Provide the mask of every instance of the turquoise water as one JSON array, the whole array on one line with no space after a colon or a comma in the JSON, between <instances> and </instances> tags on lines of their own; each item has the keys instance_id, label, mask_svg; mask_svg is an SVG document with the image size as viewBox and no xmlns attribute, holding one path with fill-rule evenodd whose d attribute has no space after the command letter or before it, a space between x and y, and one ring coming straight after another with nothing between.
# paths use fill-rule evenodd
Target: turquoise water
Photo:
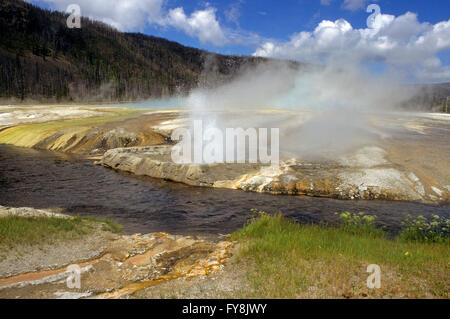
<instances>
[{"instance_id":1,"label":"turquoise water","mask_svg":"<svg viewBox=\"0 0 450 319\"><path fill-rule=\"evenodd\" d=\"M121 104L107 105L110 106L116 106L134 108L185 108L186 106L185 99L180 97L172 97L174 98L166 99L155 99L137 102L133 102Z\"/></svg>"}]
</instances>

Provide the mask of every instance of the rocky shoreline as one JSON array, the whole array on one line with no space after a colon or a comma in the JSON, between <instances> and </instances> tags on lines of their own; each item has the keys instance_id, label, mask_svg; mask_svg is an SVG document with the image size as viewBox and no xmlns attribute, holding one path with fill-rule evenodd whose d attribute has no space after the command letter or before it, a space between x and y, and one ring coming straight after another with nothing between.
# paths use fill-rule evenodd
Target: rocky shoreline
<instances>
[{"instance_id":1,"label":"rocky shoreline","mask_svg":"<svg viewBox=\"0 0 450 319\"><path fill-rule=\"evenodd\" d=\"M174 164L170 157L171 145L124 148L113 149L106 152L97 164L113 169L187 184L193 186L224 188L265 193L291 195L303 195L319 197L328 197L347 200L360 199L372 199L415 201L427 203L441 203L448 202L450 197L450 191L449 186L428 184L418 178L416 174L397 164L387 161L387 152L376 146L364 147L349 155L342 156L333 161L319 163L303 162L296 160L282 161L279 167L264 166L251 164L207 164L203 165L187 164Z\"/></svg>"}]
</instances>

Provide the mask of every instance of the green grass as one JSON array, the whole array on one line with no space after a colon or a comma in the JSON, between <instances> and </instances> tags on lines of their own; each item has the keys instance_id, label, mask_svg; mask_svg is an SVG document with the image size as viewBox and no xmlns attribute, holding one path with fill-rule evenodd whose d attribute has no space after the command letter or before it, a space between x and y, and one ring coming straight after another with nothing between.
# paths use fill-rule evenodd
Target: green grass
<instances>
[{"instance_id":1,"label":"green grass","mask_svg":"<svg viewBox=\"0 0 450 319\"><path fill-rule=\"evenodd\" d=\"M77 238L88 233L91 230L83 222L81 218L68 219L39 217L27 217L10 216L6 217L0 218L0 243L9 245L22 244L32 245L42 243L50 243L58 239L66 239Z\"/></svg>"},{"instance_id":2,"label":"green grass","mask_svg":"<svg viewBox=\"0 0 450 319\"><path fill-rule=\"evenodd\" d=\"M239 231L233 234L232 238L241 244L235 260L248 267L247 276L252 289L241 297L264 298L333 298L348 297L352 298L369 297L435 297L448 298L450 271L449 266L450 246L442 243L432 243L408 242L388 239L382 232L374 231L370 226L364 231L357 227L329 227L314 225L299 225L285 218L280 214L271 216L260 212L260 216ZM372 290L366 287L367 276L366 269L369 264L378 264L382 271L382 289Z\"/></svg>"},{"instance_id":3,"label":"green grass","mask_svg":"<svg viewBox=\"0 0 450 319\"><path fill-rule=\"evenodd\" d=\"M96 224L101 224L101 230L116 233L121 231L121 226L112 221L105 219L98 219L90 217L83 218L77 217L68 219L41 217L28 217L8 216L0 218L0 246L4 246L12 247L16 245L27 245L50 244L60 240L66 240L75 239L94 232Z\"/></svg>"},{"instance_id":4,"label":"green grass","mask_svg":"<svg viewBox=\"0 0 450 319\"><path fill-rule=\"evenodd\" d=\"M83 219L93 222L100 223L102 223L102 230L105 231L117 234L122 232L123 228L122 225L119 224L109 219L104 218L84 217Z\"/></svg>"}]
</instances>

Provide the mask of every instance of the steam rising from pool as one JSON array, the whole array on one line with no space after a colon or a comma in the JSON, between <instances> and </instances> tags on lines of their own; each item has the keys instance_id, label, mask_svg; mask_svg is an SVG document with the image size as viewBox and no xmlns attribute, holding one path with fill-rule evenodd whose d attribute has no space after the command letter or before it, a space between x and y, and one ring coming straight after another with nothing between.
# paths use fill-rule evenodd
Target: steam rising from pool
<instances>
[{"instance_id":1,"label":"steam rising from pool","mask_svg":"<svg viewBox=\"0 0 450 319\"><path fill-rule=\"evenodd\" d=\"M297 66L291 63L279 61L270 61L254 67L243 69L233 81L215 88L197 88L187 97L186 104L190 110L190 117L192 121L201 119L206 127L213 127L221 129L241 127L245 129L253 127L280 128L280 152L288 157L310 157L314 158L334 156L338 153L343 152L389 134L372 125L371 116L383 112L395 111L413 95L412 88L402 84L404 79L388 74L374 74L356 65ZM288 112L273 112L274 109L282 109Z\"/></svg>"}]
</instances>

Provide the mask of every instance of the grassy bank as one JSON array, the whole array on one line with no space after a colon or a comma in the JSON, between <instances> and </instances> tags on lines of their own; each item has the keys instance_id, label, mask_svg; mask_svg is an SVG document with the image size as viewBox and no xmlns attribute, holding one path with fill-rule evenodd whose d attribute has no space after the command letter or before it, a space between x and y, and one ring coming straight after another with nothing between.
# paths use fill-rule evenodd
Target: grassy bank
<instances>
[{"instance_id":1,"label":"grassy bank","mask_svg":"<svg viewBox=\"0 0 450 319\"><path fill-rule=\"evenodd\" d=\"M109 220L104 219L86 218L63 218L33 217L8 216L0 218L0 246L6 246L10 248L19 245L51 244L57 241L75 239L92 233L97 229L117 233L121 231L121 226Z\"/></svg>"},{"instance_id":2,"label":"grassy bank","mask_svg":"<svg viewBox=\"0 0 450 319\"><path fill-rule=\"evenodd\" d=\"M205 277L171 281L137 293L138 298L161 296L166 298L191 297L210 298L448 298L450 283L450 244L448 236L448 220L434 218L431 222L421 218L405 221L401 235L394 239L375 226L373 216L357 215L346 213L340 214L341 223L339 227L312 225L300 225L279 215L270 215L261 212L246 226L231 236L238 243L235 254L222 273L218 272ZM4 245L31 245L76 239L96 231L120 232L121 227L108 219L81 218L65 219L38 217L10 217L0 218L0 253ZM367 267L374 264L381 268L381 287L377 289L367 288Z\"/></svg>"},{"instance_id":3,"label":"grassy bank","mask_svg":"<svg viewBox=\"0 0 450 319\"><path fill-rule=\"evenodd\" d=\"M240 243L235 262L247 268L247 276L251 289L244 291L242 297L269 298L363 298L367 297L378 298L384 297L397 298L449 298L450 270L449 264L450 248L448 237L432 237L417 230L424 225L419 221L418 228L414 226L418 221L408 221L401 236L393 240L388 238L383 231L375 227L371 216L345 214L341 215L342 223L341 227L325 227L314 225L299 225L279 215L271 216L261 212L252 222L231 236ZM367 288L367 267L372 264L380 265L381 271L381 289L371 289ZM434 229L428 229L430 234Z\"/></svg>"}]
</instances>

